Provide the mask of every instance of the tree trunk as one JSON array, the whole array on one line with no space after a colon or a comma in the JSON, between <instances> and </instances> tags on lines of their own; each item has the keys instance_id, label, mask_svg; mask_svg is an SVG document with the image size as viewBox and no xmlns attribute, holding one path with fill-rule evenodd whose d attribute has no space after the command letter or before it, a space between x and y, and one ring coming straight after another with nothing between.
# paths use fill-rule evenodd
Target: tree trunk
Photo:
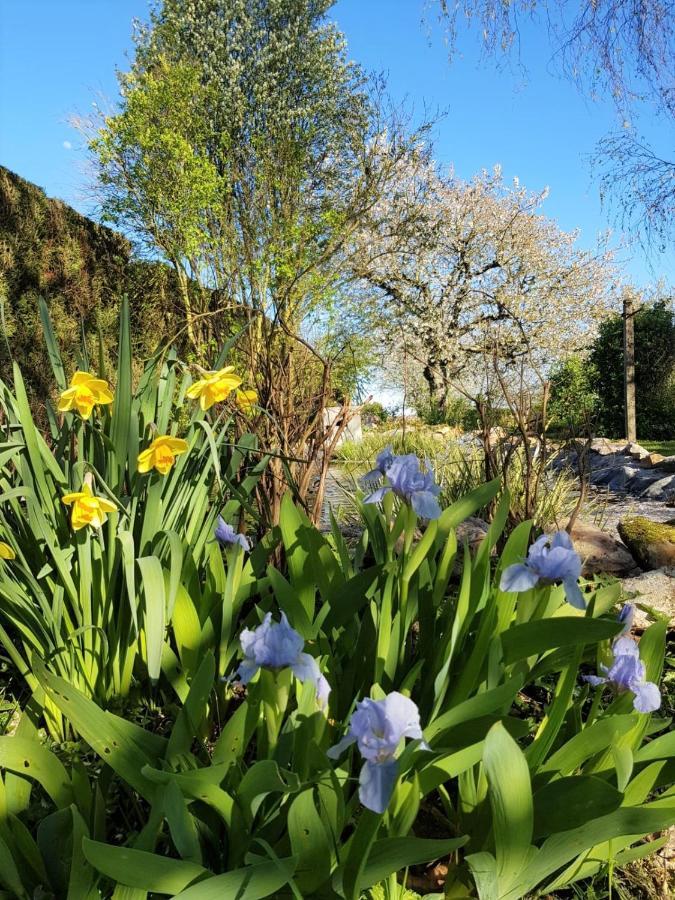
<instances>
[{"instance_id":1,"label":"tree trunk","mask_svg":"<svg viewBox=\"0 0 675 900\"><path fill-rule=\"evenodd\" d=\"M429 391L429 396L432 408L446 415L450 386L447 376L447 367L442 363L432 362L427 362L423 370L423 376L427 384Z\"/></svg>"}]
</instances>

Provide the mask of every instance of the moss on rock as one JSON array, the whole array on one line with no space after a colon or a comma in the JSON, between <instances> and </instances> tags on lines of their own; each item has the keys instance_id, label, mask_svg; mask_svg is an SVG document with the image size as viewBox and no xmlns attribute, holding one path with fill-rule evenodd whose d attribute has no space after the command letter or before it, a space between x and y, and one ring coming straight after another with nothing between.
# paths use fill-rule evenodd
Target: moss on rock
<instances>
[{"instance_id":1,"label":"moss on rock","mask_svg":"<svg viewBox=\"0 0 675 900\"><path fill-rule=\"evenodd\" d=\"M643 516L634 516L623 519L618 526L618 531L622 539L640 566L645 569L654 569L675 564L675 526L668 523L656 522Z\"/></svg>"}]
</instances>

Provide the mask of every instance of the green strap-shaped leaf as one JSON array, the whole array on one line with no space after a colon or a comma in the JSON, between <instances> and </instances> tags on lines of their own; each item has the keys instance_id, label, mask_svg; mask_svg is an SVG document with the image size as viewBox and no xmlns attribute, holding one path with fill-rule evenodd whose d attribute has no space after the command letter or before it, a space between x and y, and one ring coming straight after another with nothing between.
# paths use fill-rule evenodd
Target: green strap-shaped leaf
<instances>
[{"instance_id":1,"label":"green strap-shaped leaf","mask_svg":"<svg viewBox=\"0 0 675 900\"><path fill-rule=\"evenodd\" d=\"M531 855L533 832L533 802L529 770L526 760L516 742L508 733L501 723L496 723L486 737L483 760L489 787L489 794L493 815L493 826L497 866L497 875L500 891L505 893L520 877Z\"/></svg>"},{"instance_id":2,"label":"green strap-shaped leaf","mask_svg":"<svg viewBox=\"0 0 675 900\"><path fill-rule=\"evenodd\" d=\"M621 624L616 621L568 616L561 616L553 618L532 621L517 625L502 633L501 638L505 664L509 665L524 659L548 652L555 648L576 645L592 644L615 637L621 629Z\"/></svg>"},{"instance_id":3,"label":"green strap-shaped leaf","mask_svg":"<svg viewBox=\"0 0 675 900\"><path fill-rule=\"evenodd\" d=\"M40 784L58 808L68 807L73 798L71 782L65 769L59 759L36 739L14 736L2 736L0 740L0 768L4 768L33 779Z\"/></svg>"},{"instance_id":4,"label":"green strap-shaped leaf","mask_svg":"<svg viewBox=\"0 0 675 900\"><path fill-rule=\"evenodd\" d=\"M239 900L258 900L269 897L277 897L280 889L292 878L296 863L295 858L286 858L271 862L267 862L241 868L203 881L188 888L176 896L174 900L223 900L230 897Z\"/></svg>"},{"instance_id":5,"label":"green strap-shaped leaf","mask_svg":"<svg viewBox=\"0 0 675 900\"><path fill-rule=\"evenodd\" d=\"M86 858L93 867L102 874L124 885L149 891L153 891L173 896L197 880L211 874L201 866L189 861L179 860L129 848L110 845L86 838L83 842L83 851Z\"/></svg>"},{"instance_id":6,"label":"green strap-shaped leaf","mask_svg":"<svg viewBox=\"0 0 675 900\"><path fill-rule=\"evenodd\" d=\"M467 843L469 839L468 835L452 839L426 839L407 836L378 840L373 845L368 856L367 861L360 878L360 888L364 889L409 866L425 863L444 858Z\"/></svg>"},{"instance_id":7,"label":"green strap-shaped leaf","mask_svg":"<svg viewBox=\"0 0 675 900\"><path fill-rule=\"evenodd\" d=\"M162 651L166 622L166 606L164 576L160 561L155 556L145 556L137 560L143 583L144 611L143 627L145 635L148 673L152 681L158 681L161 670Z\"/></svg>"}]
</instances>

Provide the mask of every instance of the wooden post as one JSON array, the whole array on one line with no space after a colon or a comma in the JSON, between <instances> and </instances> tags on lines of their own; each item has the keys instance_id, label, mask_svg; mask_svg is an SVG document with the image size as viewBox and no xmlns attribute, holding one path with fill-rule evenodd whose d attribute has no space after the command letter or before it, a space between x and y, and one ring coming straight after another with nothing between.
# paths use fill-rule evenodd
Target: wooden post
<instances>
[{"instance_id":1,"label":"wooden post","mask_svg":"<svg viewBox=\"0 0 675 900\"><path fill-rule=\"evenodd\" d=\"M636 423L635 359L634 318L636 312L632 293L626 290L623 301L624 339L624 391L625 413L625 429L627 441L633 442L637 441Z\"/></svg>"}]
</instances>

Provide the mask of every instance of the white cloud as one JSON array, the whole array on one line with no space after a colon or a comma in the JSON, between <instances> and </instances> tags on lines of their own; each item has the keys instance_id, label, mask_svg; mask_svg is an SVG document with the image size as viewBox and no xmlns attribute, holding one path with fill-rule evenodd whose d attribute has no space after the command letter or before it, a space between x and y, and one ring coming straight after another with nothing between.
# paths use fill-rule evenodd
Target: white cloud
<instances>
[{"instance_id":1,"label":"white cloud","mask_svg":"<svg viewBox=\"0 0 675 900\"><path fill-rule=\"evenodd\" d=\"M72 144L69 140L64 140L62 145L64 149L68 150L72 149Z\"/></svg>"}]
</instances>

